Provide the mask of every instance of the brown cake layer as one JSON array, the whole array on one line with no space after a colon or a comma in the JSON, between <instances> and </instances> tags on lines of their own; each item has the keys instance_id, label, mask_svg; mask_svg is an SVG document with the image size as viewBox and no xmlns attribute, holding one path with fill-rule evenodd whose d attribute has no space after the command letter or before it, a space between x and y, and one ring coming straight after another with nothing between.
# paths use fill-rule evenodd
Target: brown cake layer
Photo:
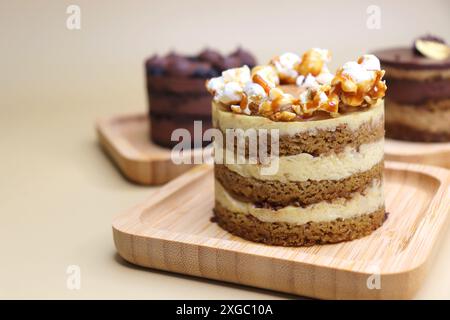
<instances>
[{"instance_id":1,"label":"brown cake layer","mask_svg":"<svg viewBox=\"0 0 450 320\"><path fill-rule=\"evenodd\" d=\"M368 235L381 226L387 217L384 207L374 212L347 219L339 219L328 222L311 222L300 225L295 225L283 222L272 223L260 221L256 217L233 212L226 209L217 202L214 209L214 220L224 229L235 235L251 241L259 242L271 245L288 246L307 246L353 240Z\"/></svg>"},{"instance_id":2,"label":"brown cake layer","mask_svg":"<svg viewBox=\"0 0 450 320\"><path fill-rule=\"evenodd\" d=\"M186 78L174 76L147 76L147 89L150 94L156 93L175 94L209 94L205 87L205 79L197 78Z\"/></svg>"},{"instance_id":3,"label":"brown cake layer","mask_svg":"<svg viewBox=\"0 0 450 320\"><path fill-rule=\"evenodd\" d=\"M313 156L318 156L322 154L336 153L340 153L347 147L359 147L360 145L378 141L384 137L384 119L375 123L367 122L362 125L356 130L349 129L347 125L341 125L336 127L335 131L318 130L313 134L308 132L300 133L293 135L281 135L279 138L279 156L285 156L294 155L302 153L307 153ZM248 157L249 144L246 138L245 149L245 153ZM267 144L268 153L272 152L271 151L270 135ZM222 132L223 134L224 146L226 146L226 134ZM234 143L234 151L237 152L237 143Z\"/></svg>"},{"instance_id":4,"label":"brown cake layer","mask_svg":"<svg viewBox=\"0 0 450 320\"><path fill-rule=\"evenodd\" d=\"M424 81L448 79L450 78L450 68L442 70L436 69L435 71L434 69L426 70L400 69L383 65L382 64L382 68L386 71L387 78L403 79L419 81Z\"/></svg>"},{"instance_id":5,"label":"brown cake layer","mask_svg":"<svg viewBox=\"0 0 450 320\"><path fill-rule=\"evenodd\" d=\"M388 77L386 80L389 90L387 94L388 98L399 103L416 104L423 104L430 100L450 99L450 79L441 79L422 81L418 80L398 79Z\"/></svg>"},{"instance_id":6,"label":"brown cake layer","mask_svg":"<svg viewBox=\"0 0 450 320\"><path fill-rule=\"evenodd\" d=\"M210 117L211 113L211 103L212 97L208 94L159 94L149 94L150 106L152 114L167 115L172 115L177 114L183 116L199 116Z\"/></svg>"},{"instance_id":7,"label":"brown cake layer","mask_svg":"<svg viewBox=\"0 0 450 320\"><path fill-rule=\"evenodd\" d=\"M406 125L394 122L386 122L386 137L394 139L409 141L420 142L450 142L450 132L433 132L419 129Z\"/></svg>"},{"instance_id":8,"label":"brown cake layer","mask_svg":"<svg viewBox=\"0 0 450 320\"><path fill-rule=\"evenodd\" d=\"M437 142L450 141L450 99L431 101L421 105L400 104L387 98L386 103L386 136L390 138L409 141L424 142Z\"/></svg>"},{"instance_id":9,"label":"brown cake layer","mask_svg":"<svg viewBox=\"0 0 450 320\"><path fill-rule=\"evenodd\" d=\"M264 181L253 178L244 177L230 170L225 165L215 164L215 177L228 192L236 198L243 201L255 203L262 207L278 208L290 205L295 206L305 206L323 201L330 201L336 198L350 198L352 193L357 192L361 192L367 188L371 184L374 179L382 181L383 163L381 162L367 171L354 174L347 178L340 180L331 180L291 182L285 183L277 181Z\"/></svg>"},{"instance_id":10,"label":"brown cake layer","mask_svg":"<svg viewBox=\"0 0 450 320\"><path fill-rule=\"evenodd\" d=\"M386 113L390 113L386 117L389 118L391 112L391 108L395 108L399 106L406 106L407 108L411 108L411 110L417 110L438 111L436 112L450 110L450 98L437 100L428 100L421 104L415 104L399 103L394 100L389 98L385 100L386 108ZM389 119L386 119L386 123L389 120Z\"/></svg>"},{"instance_id":11,"label":"brown cake layer","mask_svg":"<svg viewBox=\"0 0 450 320\"><path fill-rule=\"evenodd\" d=\"M203 134L195 136L194 133L194 121L202 121L202 132L212 127L211 126L211 121L210 117L188 116L181 117L178 115L173 116L173 117L165 115L159 115L150 113L151 132L150 133L152 141L161 146L166 147L172 147L178 144L181 141L171 141L171 136L173 131L180 128L186 129L190 132L191 140L191 146L195 148L194 139L196 137L198 141L198 145L205 146L211 143L207 141L203 142L202 139Z\"/></svg>"},{"instance_id":12,"label":"brown cake layer","mask_svg":"<svg viewBox=\"0 0 450 320\"><path fill-rule=\"evenodd\" d=\"M147 89L149 100L149 115L151 123L151 139L160 146L171 147L177 143L170 140L172 131L179 128L185 128L192 133L194 120L203 120L203 131L211 127L211 97L205 87L205 81L210 78L218 76L224 70L244 65L253 66L257 64L254 58L249 52L239 48L229 55L223 55L214 50L206 49L194 56L186 56L172 52L164 56L155 55L146 60L145 65Z\"/></svg>"}]
</instances>

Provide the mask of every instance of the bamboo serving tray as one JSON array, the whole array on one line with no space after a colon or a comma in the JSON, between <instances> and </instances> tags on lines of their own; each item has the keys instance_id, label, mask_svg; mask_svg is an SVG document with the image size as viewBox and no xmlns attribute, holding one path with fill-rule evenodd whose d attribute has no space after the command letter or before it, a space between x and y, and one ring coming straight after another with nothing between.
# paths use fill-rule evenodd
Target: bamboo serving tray
<instances>
[{"instance_id":1,"label":"bamboo serving tray","mask_svg":"<svg viewBox=\"0 0 450 320\"><path fill-rule=\"evenodd\" d=\"M410 142L388 139L386 139L385 146L385 159L393 161L399 161L415 163L420 163L439 166L450 169L450 143L430 143Z\"/></svg>"},{"instance_id":2,"label":"bamboo serving tray","mask_svg":"<svg viewBox=\"0 0 450 320\"><path fill-rule=\"evenodd\" d=\"M174 164L171 158L171 149L161 147L152 143L149 138L149 122L146 114L134 114L132 115L124 115L101 119L97 121L96 126L97 134L101 145L126 178L135 183L146 185L158 185L163 184L169 181L192 168L195 164ZM193 156L204 151L200 149L193 152Z\"/></svg>"},{"instance_id":3,"label":"bamboo serving tray","mask_svg":"<svg viewBox=\"0 0 450 320\"><path fill-rule=\"evenodd\" d=\"M329 299L370 299L411 298L421 284L430 263L432 254L436 252L450 209L450 171L438 167L392 162L387 162L385 173L386 206L389 216L384 225L369 236L358 240L338 244L295 248L268 246L247 241L231 235L210 221L214 199L213 188L213 169L206 165L200 166L179 177L158 190L147 200L119 216L113 222L113 235L116 249L125 260L141 266L268 289L305 296Z\"/></svg>"}]
</instances>

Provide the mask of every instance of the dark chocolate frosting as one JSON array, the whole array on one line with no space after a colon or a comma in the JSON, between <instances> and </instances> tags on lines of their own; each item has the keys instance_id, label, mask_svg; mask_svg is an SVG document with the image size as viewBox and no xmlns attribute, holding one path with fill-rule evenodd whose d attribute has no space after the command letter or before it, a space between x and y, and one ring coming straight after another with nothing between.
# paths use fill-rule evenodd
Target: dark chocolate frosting
<instances>
[{"instance_id":1,"label":"dark chocolate frosting","mask_svg":"<svg viewBox=\"0 0 450 320\"><path fill-rule=\"evenodd\" d=\"M431 100L435 101L443 99L450 99L450 79L436 79L432 81L422 81L403 79L386 78L386 82L388 87L388 97L392 100L401 103L415 105L421 105Z\"/></svg>"},{"instance_id":2,"label":"dark chocolate frosting","mask_svg":"<svg viewBox=\"0 0 450 320\"><path fill-rule=\"evenodd\" d=\"M416 54L414 48L410 47L400 47L396 48L392 48L373 52L373 54L377 56L382 64L389 67L389 66L402 69L412 69L416 70L433 69L437 70L442 69L446 69L450 68L450 58L443 60L437 60L433 59L420 55Z\"/></svg>"},{"instance_id":3,"label":"dark chocolate frosting","mask_svg":"<svg viewBox=\"0 0 450 320\"><path fill-rule=\"evenodd\" d=\"M240 67L244 65L251 67L256 66L256 61L253 55L239 47L236 51L228 55L224 55L214 50L207 48L195 56L185 56L172 52L164 56L154 55L145 62L147 75L154 77L163 76L190 78L196 78L207 79L213 77L219 76L222 71L231 68Z\"/></svg>"}]
</instances>

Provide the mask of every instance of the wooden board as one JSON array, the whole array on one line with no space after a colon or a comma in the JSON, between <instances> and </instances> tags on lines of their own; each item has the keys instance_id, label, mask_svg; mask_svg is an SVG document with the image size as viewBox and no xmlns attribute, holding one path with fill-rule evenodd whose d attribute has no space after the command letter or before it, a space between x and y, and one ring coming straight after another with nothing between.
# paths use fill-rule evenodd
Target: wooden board
<instances>
[{"instance_id":1,"label":"wooden board","mask_svg":"<svg viewBox=\"0 0 450 320\"><path fill-rule=\"evenodd\" d=\"M397 161L426 164L439 166L450 169L450 143L428 143L410 142L388 139L386 139L385 146L385 159L393 161Z\"/></svg>"},{"instance_id":2,"label":"wooden board","mask_svg":"<svg viewBox=\"0 0 450 320\"><path fill-rule=\"evenodd\" d=\"M250 242L231 235L210 221L214 199L212 168L206 165L200 166L174 180L156 192L147 200L119 216L113 222L113 233L115 245L120 255L126 260L137 265L180 273L252 286L305 296L330 299L377 298L410 298L419 287L427 271L432 253L438 248L439 236L443 233L450 208L450 171L437 167L391 162L387 162L385 173L386 204L389 217L382 227L369 236L355 241L329 245L298 248L275 247ZM376 287L370 290L367 285L368 281Z\"/></svg>"},{"instance_id":3,"label":"wooden board","mask_svg":"<svg viewBox=\"0 0 450 320\"><path fill-rule=\"evenodd\" d=\"M147 115L143 114L117 116L98 120L96 124L96 129L100 143L106 152L111 158L126 178L136 183L147 185L159 185L169 181L190 169L195 165L191 164L175 164L171 159L171 149L161 147L152 143L149 138L149 123ZM195 150L193 156L203 150Z\"/></svg>"}]
</instances>

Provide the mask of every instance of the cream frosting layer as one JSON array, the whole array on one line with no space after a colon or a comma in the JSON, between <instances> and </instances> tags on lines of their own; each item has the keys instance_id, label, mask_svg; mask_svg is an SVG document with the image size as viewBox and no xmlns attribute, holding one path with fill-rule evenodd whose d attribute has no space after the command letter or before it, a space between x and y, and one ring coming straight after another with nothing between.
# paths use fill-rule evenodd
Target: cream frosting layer
<instances>
[{"instance_id":1,"label":"cream frosting layer","mask_svg":"<svg viewBox=\"0 0 450 320\"><path fill-rule=\"evenodd\" d=\"M386 122L396 123L406 125L410 127L429 132L450 132L450 108L446 110L432 110L418 106L414 106L403 104L398 104L389 100L388 109L386 113Z\"/></svg>"},{"instance_id":2,"label":"cream frosting layer","mask_svg":"<svg viewBox=\"0 0 450 320\"><path fill-rule=\"evenodd\" d=\"M340 153L323 154L317 157L304 153L288 156L282 156L278 158L277 170L272 171L272 174L267 174L267 167L262 164L247 164L228 163L224 160L224 165L232 171L244 177L250 177L262 180L273 180L282 182L316 180L338 180L346 178L356 173L367 171L383 160L384 152L384 139L381 139L375 142L361 145L359 148L347 147ZM232 156L226 156L225 159L232 159ZM234 152L228 149L224 152Z\"/></svg>"},{"instance_id":3,"label":"cream frosting layer","mask_svg":"<svg viewBox=\"0 0 450 320\"><path fill-rule=\"evenodd\" d=\"M267 118L254 115L249 116L244 114L238 114L231 112L222 110L220 104L213 102L212 107L213 121L214 127L224 131L227 129L264 129L268 130L279 129L279 135L294 135L298 133L308 132L313 134L318 130L335 131L338 126L345 125L352 130L357 130L363 124L369 122L376 123L383 120L384 112L384 100L380 100L377 104L369 108L363 108L359 111L340 115L334 118L322 120L302 121L285 122L277 121L273 121Z\"/></svg>"},{"instance_id":4,"label":"cream frosting layer","mask_svg":"<svg viewBox=\"0 0 450 320\"><path fill-rule=\"evenodd\" d=\"M344 219L374 212L384 206L384 197L382 183L378 180L374 180L371 186L366 189L363 193L354 193L350 199L340 198L334 200L330 202L324 201L302 208L300 207L289 206L276 210L255 207L252 203L243 202L235 199L226 191L218 181L215 182L215 199L224 207L230 211L242 214L249 214L261 221L273 223L276 222L284 222L292 224L304 224L310 222L317 222L332 221L339 218Z\"/></svg>"}]
</instances>

